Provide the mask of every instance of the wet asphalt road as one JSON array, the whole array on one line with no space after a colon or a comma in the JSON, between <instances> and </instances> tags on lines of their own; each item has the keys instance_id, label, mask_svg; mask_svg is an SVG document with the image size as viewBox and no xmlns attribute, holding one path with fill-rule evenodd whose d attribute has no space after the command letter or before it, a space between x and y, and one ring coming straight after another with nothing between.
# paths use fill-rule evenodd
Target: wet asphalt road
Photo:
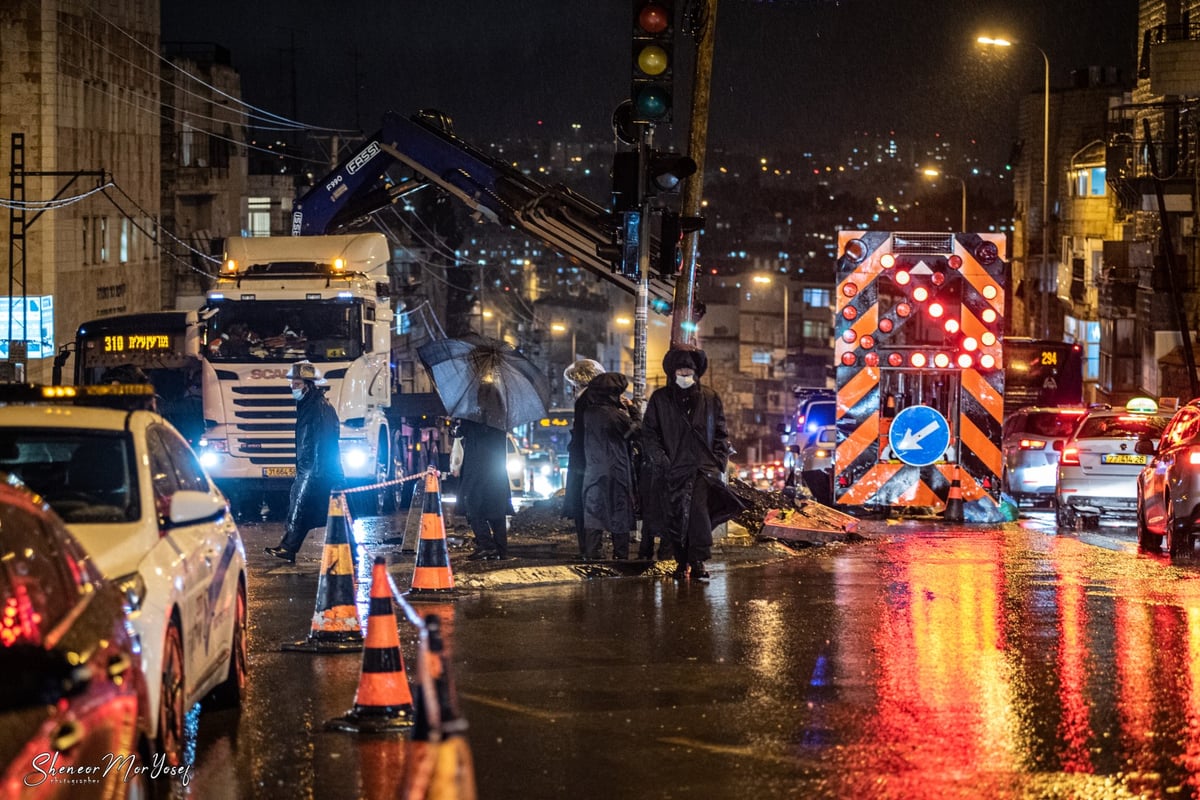
<instances>
[{"instance_id":1,"label":"wet asphalt road","mask_svg":"<svg viewBox=\"0 0 1200 800\"><path fill-rule=\"evenodd\" d=\"M467 590L454 602L417 606L442 616L481 798L1108 797L1193 797L1200 782L1200 559L1172 564L1163 556L1138 553L1130 527L1106 526L1096 531L1055 532L1052 516L1036 514L1017 523L986 528L919 521L863 524L866 541L797 550L775 545L732 552L713 561L711 583L680 585L656 573L592 578L507 563L490 568L503 587ZM189 797L393 797L405 767L405 741L324 731L324 723L353 706L361 656L282 653L279 644L305 638L313 609L320 542L310 541L298 567L272 562L261 547L277 543L279 524L243 526L251 567L250 683L243 714L201 714ZM398 554L390 522L367 519L363 549L389 552L397 585L410 586L413 556ZM413 638L405 632L401 643L412 675Z\"/></svg>"}]
</instances>

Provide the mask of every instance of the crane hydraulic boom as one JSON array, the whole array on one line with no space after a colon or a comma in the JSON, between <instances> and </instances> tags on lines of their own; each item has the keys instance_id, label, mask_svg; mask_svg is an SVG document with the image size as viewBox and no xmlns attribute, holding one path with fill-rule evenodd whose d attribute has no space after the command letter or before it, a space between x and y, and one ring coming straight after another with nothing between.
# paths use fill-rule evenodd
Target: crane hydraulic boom
<instances>
[{"instance_id":1,"label":"crane hydraulic boom","mask_svg":"<svg viewBox=\"0 0 1200 800\"><path fill-rule=\"evenodd\" d=\"M452 133L447 116L425 111L407 119L391 111L384 116L382 127L357 151L302 195L294 205L292 235L328 235L386 206L407 193L434 184L489 220L514 227L534 236L607 281L635 295L638 287L637 267L622 271L623 229L620 218L563 185L546 187L509 165L483 154ZM670 302L673 295L671 284L657 275L650 276L650 295ZM389 167L399 164L409 168L416 176L396 182L386 174Z\"/></svg>"}]
</instances>

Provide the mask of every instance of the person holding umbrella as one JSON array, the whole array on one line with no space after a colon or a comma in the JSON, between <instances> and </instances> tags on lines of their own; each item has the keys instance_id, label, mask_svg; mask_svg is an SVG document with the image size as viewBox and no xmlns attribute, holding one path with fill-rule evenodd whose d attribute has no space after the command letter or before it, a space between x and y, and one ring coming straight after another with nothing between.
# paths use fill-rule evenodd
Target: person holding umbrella
<instances>
[{"instance_id":1,"label":"person holding umbrella","mask_svg":"<svg viewBox=\"0 0 1200 800\"><path fill-rule=\"evenodd\" d=\"M501 560L507 557L507 516L514 514L507 468L507 430L496 426L505 424L505 401L495 384L485 383L478 391L479 406L475 414L482 422L471 419L460 419L457 424L462 443L463 455L460 473L456 509L465 515L475 537L475 548L467 560Z\"/></svg>"},{"instance_id":2,"label":"person holding umbrella","mask_svg":"<svg viewBox=\"0 0 1200 800\"><path fill-rule=\"evenodd\" d=\"M285 525L285 535L279 545L265 550L269 554L294 563L296 554L310 530L323 524L327 518L330 494L341 486L344 479L339 448L340 426L337 414L325 397L326 381L317 367L308 360L301 360L292 365L286 376L291 382L291 392L297 403L296 440L296 477L291 489L288 514Z\"/></svg>"}]
</instances>

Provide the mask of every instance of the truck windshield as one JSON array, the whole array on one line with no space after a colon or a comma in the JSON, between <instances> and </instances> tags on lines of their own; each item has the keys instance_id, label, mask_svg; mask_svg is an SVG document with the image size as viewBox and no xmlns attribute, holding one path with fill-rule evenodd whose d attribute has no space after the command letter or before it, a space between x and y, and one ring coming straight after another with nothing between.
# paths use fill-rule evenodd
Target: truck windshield
<instances>
[{"instance_id":1,"label":"truck windshield","mask_svg":"<svg viewBox=\"0 0 1200 800\"><path fill-rule=\"evenodd\" d=\"M306 358L314 362L347 361L360 357L363 351L363 332L361 304L347 300L320 300L250 301L224 300L209 307L216 311L207 318L204 343L204 351L209 361L218 363L239 362L288 362Z\"/></svg>"}]
</instances>

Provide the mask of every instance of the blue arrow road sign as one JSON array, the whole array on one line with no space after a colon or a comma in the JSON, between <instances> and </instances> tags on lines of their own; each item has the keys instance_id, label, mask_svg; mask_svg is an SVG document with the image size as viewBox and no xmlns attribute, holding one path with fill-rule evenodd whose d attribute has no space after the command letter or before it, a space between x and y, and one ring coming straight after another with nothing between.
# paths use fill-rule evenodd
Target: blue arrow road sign
<instances>
[{"instance_id":1,"label":"blue arrow road sign","mask_svg":"<svg viewBox=\"0 0 1200 800\"><path fill-rule=\"evenodd\" d=\"M890 427L890 438L891 448L896 457L905 463L914 466L928 466L942 457L950 441L950 431L948 422L936 409L922 404L905 408L896 415Z\"/></svg>"}]
</instances>

